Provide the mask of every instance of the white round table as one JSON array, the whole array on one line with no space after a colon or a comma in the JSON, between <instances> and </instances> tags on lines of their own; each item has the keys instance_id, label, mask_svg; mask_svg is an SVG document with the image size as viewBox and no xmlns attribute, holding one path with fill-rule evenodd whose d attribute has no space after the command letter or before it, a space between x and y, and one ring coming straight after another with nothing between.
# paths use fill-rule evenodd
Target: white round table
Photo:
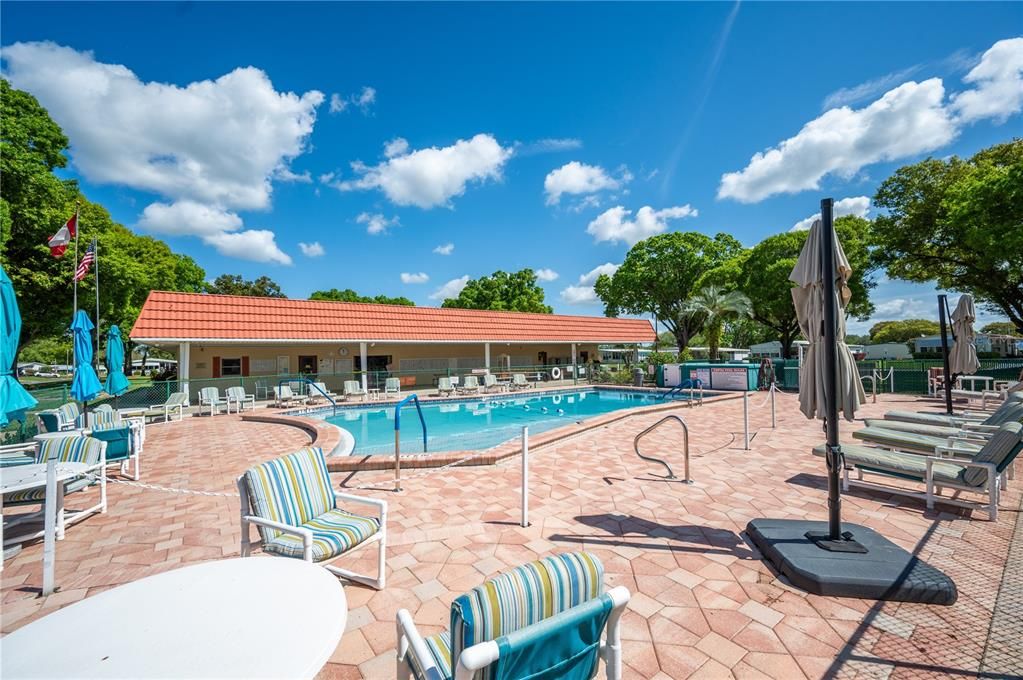
<instances>
[{"instance_id":1,"label":"white round table","mask_svg":"<svg viewBox=\"0 0 1023 680\"><path fill-rule=\"evenodd\" d=\"M6 680L22 678L313 678L332 655L345 629L347 614L346 596L337 577L321 567L292 558L254 557L213 561L169 571L120 586L57 611L0 638L0 675Z\"/></svg>"}]
</instances>

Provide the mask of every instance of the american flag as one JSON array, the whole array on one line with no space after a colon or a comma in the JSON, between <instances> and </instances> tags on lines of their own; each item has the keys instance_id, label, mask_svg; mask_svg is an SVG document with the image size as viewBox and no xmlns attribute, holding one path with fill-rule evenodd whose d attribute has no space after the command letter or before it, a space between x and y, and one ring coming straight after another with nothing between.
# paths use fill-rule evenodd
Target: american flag
<instances>
[{"instance_id":1,"label":"american flag","mask_svg":"<svg viewBox=\"0 0 1023 680\"><path fill-rule=\"evenodd\" d=\"M75 278L76 281L80 281L85 278L91 266L95 259L95 241L89 245L89 246L81 260L76 271Z\"/></svg>"}]
</instances>

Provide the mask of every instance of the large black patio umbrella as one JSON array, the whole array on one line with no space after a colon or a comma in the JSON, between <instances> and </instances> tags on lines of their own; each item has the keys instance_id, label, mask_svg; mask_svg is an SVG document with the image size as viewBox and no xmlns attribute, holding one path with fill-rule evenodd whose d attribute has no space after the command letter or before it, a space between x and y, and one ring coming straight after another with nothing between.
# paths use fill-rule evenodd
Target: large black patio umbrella
<instances>
[{"instance_id":1,"label":"large black patio umbrella","mask_svg":"<svg viewBox=\"0 0 1023 680\"><path fill-rule=\"evenodd\" d=\"M800 408L807 417L819 416L825 423L829 521L765 519L754 519L747 524L747 534L769 562L796 586L821 595L951 604L957 598L955 586L944 574L921 561L870 528L841 521L841 499L839 476L844 465L839 438L839 408L850 421L858 406L866 401L853 358L844 342L844 305L848 300L845 284L852 271L833 230L833 199L821 201L821 220L814 224L791 278L797 285L792 294L801 328L811 345L800 378Z\"/></svg>"}]
</instances>

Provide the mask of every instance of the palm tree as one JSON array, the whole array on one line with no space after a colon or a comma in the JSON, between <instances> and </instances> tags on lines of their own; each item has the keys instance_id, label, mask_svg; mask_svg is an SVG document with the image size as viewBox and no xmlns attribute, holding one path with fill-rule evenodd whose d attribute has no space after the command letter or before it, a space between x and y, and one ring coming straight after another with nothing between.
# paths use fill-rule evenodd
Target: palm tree
<instances>
[{"instance_id":1,"label":"palm tree","mask_svg":"<svg viewBox=\"0 0 1023 680\"><path fill-rule=\"evenodd\" d=\"M706 286L696 293L686 304L685 310L689 313L703 318L704 330L704 335L707 340L710 360L715 361L717 357L723 325L726 320L733 318L751 316L752 310L750 298L738 291L727 292L718 286L712 284Z\"/></svg>"}]
</instances>

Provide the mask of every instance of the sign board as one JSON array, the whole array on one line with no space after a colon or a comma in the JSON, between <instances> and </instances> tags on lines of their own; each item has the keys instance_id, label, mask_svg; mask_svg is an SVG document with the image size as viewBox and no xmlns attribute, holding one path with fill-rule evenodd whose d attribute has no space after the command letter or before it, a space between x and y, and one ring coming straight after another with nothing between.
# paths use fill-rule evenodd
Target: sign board
<instances>
[{"instance_id":1,"label":"sign board","mask_svg":"<svg viewBox=\"0 0 1023 680\"><path fill-rule=\"evenodd\" d=\"M712 389L736 390L743 391L747 390L748 382L748 369L745 367L714 367L712 370L713 375L711 385Z\"/></svg>"},{"instance_id":2,"label":"sign board","mask_svg":"<svg viewBox=\"0 0 1023 680\"><path fill-rule=\"evenodd\" d=\"M704 387L710 387L710 368L695 368L689 370L689 379L694 381L698 379L701 381Z\"/></svg>"}]
</instances>

